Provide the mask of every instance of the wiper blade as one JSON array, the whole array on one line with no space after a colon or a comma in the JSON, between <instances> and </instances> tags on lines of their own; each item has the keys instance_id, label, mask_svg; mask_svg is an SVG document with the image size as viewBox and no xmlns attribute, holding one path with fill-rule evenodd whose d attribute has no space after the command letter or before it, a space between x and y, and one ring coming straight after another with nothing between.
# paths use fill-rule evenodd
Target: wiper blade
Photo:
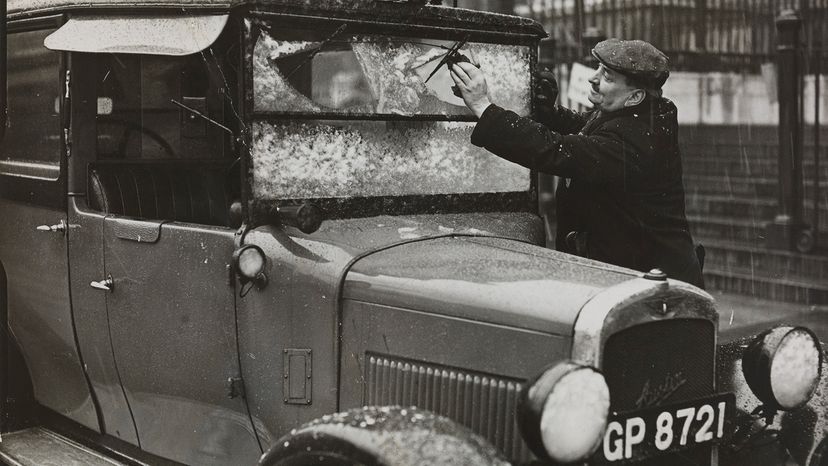
<instances>
[{"instance_id":1,"label":"wiper blade","mask_svg":"<svg viewBox=\"0 0 828 466\"><path fill-rule=\"evenodd\" d=\"M452 50L452 47L448 47L443 45L424 42L420 42L400 39L401 40L393 40L388 42L394 42L408 44L424 45L425 46L439 48L446 50Z\"/></svg>"},{"instance_id":2,"label":"wiper blade","mask_svg":"<svg viewBox=\"0 0 828 466\"><path fill-rule=\"evenodd\" d=\"M442 58L441 60L423 83L427 83L437 72L443 65L453 60L455 60L455 56L463 46L467 43L468 39L463 40L455 43Z\"/></svg>"}]
</instances>

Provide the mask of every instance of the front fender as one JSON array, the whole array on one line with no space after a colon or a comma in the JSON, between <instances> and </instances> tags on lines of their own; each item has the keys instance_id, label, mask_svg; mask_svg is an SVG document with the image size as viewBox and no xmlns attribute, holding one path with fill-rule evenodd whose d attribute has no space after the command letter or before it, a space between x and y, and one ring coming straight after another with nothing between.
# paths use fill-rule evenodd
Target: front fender
<instances>
[{"instance_id":1,"label":"front fender","mask_svg":"<svg viewBox=\"0 0 828 466\"><path fill-rule=\"evenodd\" d=\"M450 419L415 407L382 407L370 406L324 416L305 425L278 440L270 450L260 459L259 466L288 466L304 464L354 464L384 466L417 466L426 464L457 466L505 466L509 464L494 447L481 437Z\"/></svg>"},{"instance_id":2,"label":"front fender","mask_svg":"<svg viewBox=\"0 0 828 466\"><path fill-rule=\"evenodd\" d=\"M823 365L820 382L811 400L803 407L790 411L779 411L768 426L760 416L750 414L762 404L747 385L742 370L742 358L744 351L756 336L751 336L720 345L717 351L717 391L734 393L736 397L736 433L728 443L723 444L720 452L722 465L780 465L791 459L800 466L825 466L822 459L828 425L828 373L825 369L826 354L823 350Z\"/></svg>"}]
</instances>

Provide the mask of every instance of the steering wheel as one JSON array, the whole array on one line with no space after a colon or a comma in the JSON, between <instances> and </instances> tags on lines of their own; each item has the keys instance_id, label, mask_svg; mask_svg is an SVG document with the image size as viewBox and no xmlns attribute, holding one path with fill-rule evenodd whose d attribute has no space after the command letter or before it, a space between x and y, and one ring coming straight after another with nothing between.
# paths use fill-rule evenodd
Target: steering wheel
<instances>
[{"instance_id":1,"label":"steering wheel","mask_svg":"<svg viewBox=\"0 0 828 466\"><path fill-rule=\"evenodd\" d=\"M160 135L154 131L135 122L118 118L98 118L98 124L108 124L125 128L119 141L115 152L104 156L108 158L117 158L121 159L126 158L126 153L131 135L136 133L147 136L154 142L160 146L166 155L170 158L177 158L175 151L171 145Z\"/></svg>"}]
</instances>

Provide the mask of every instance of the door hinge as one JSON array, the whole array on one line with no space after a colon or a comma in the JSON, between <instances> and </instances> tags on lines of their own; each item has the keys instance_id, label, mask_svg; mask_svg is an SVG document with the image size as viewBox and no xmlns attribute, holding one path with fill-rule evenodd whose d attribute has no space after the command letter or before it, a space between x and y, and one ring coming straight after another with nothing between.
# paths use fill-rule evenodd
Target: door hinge
<instances>
[{"instance_id":1,"label":"door hinge","mask_svg":"<svg viewBox=\"0 0 828 466\"><path fill-rule=\"evenodd\" d=\"M71 70L66 70L65 77L65 99L70 99L70 85L71 77L70 79L71 74Z\"/></svg>"},{"instance_id":2,"label":"door hinge","mask_svg":"<svg viewBox=\"0 0 828 466\"><path fill-rule=\"evenodd\" d=\"M72 138L70 129L68 128L64 128L64 137L66 152L66 156L67 158L71 157Z\"/></svg>"},{"instance_id":3,"label":"door hinge","mask_svg":"<svg viewBox=\"0 0 828 466\"><path fill-rule=\"evenodd\" d=\"M65 76L65 91L63 108L65 125L64 128L64 137L66 157L71 157L72 137L70 127L70 119L69 114L71 107L69 104L70 98L71 71L66 69Z\"/></svg>"},{"instance_id":4,"label":"door hinge","mask_svg":"<svg viewBox=\"0 0 828 466\"><path fill-rule=\"evenodd\" d=\"M244 398L245 396L244 383L242 377L231 377L227 379L227 392L228 398L233 399L240 397Z\"/></svg>"}]
</instances>

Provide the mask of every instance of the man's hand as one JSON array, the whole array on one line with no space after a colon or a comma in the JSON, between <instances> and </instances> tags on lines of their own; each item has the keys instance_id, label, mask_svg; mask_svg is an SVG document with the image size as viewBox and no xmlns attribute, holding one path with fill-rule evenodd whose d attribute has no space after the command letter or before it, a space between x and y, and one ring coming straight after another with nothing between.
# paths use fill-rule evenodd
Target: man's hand
<instances>
[{"instance_id":1,"label":"man's hand","mask_svg":"<svg viewBox=\"0 0 828 466\"><path fill-rule=\"evenodd\" d=\"M467 107L479 118L491 103L488 94L488 88L483 72L471 63L465 62L458 62L451 65L450 69L452 78L458 88Z\"/></svg>"},{"instance_id":2,"label":"man's hand","mask_svg":"<svg viewBox=\"0 0 828 466\"><path fill-rule=\"evenodd\" d=\"M543 121L552 115L555 107L559 91L558 84L554 74L547 68L543 68L535 71L535 110L539 120Z\"/></svg>"}]
</instances>

